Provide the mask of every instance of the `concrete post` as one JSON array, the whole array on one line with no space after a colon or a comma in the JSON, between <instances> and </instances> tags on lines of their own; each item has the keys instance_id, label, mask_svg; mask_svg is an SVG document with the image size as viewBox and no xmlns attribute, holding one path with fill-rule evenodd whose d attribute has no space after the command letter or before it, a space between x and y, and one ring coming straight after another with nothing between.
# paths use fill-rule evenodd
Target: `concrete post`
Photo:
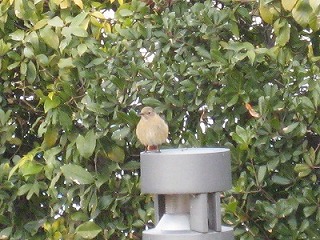
<instances>
[{"instance_id":1,"label":"concrete post","mask_svg":"<svg viewBox=\"0 0 320 240\"><path fill-rule=\"evenodd\" d=\"M160 152L143 152L140 154L141 160L141 192L154 195L156 222L156 227L143 232L143 240L234 240L232 228L221 225L220 192L227 190L231 188L231 172L230 153L228 149L222 148L192 148L188 149L167 149Z\"/></svg>"}]
</instances>

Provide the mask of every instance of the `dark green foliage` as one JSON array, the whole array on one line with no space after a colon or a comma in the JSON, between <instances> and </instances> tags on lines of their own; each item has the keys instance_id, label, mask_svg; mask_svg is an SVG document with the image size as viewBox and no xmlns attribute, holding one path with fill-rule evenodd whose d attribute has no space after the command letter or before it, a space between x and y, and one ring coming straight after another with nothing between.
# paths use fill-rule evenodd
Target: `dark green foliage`
<instances>
[{"instance_id":1,"label":"dark green foliage","mask_svg":"<svg viewBox=\"0 0 320 240\"><path fill-rule=\"evenodd\" d=\"M320 99L319 66L319 24L314 18L319 15L319 3L315 1L292 0L251 2L231 1L133 1L41 0L3 0L0 6L0 239L140 239L144 226L151 224L153 213L151 197L139 194L139 152L144 149L137 141L134 130L139 118L136 113L143 104L155 107L169 123L170 143L162 147L228 146L232 154L233 188L223 197L224 223L234 226L236 239L315 239L319 236L320 208L320 121L319 111ZM108 19L102 13L109 9L115 9L115 19Z\"/></svg>"}]
</instances>

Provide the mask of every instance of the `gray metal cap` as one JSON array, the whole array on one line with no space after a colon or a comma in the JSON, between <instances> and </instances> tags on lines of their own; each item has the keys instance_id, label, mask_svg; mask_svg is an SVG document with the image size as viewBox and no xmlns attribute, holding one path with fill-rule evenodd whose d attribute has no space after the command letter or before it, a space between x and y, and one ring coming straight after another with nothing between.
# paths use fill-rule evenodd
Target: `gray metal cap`
<instances>
[{"instance_id":1,"label":"gray metal cap","mask_svg":"<svg viewBox=\"0 0 320 240\"><path fill-rule=\"evenodd\" d=\"M161 150L161 152L143 152L140 154L141 164L141 189L143 193L160 194L181 194L204 193L223 191L227 190L231 188L231 170L230 153L229 149L223 148L184 148L182 149L169 149Z\"/></svg>"}]
</instances>

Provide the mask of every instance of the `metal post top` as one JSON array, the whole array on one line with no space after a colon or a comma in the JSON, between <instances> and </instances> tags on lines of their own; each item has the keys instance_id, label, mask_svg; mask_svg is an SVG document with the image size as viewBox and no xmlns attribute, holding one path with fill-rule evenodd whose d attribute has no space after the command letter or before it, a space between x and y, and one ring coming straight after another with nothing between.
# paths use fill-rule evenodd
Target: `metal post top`
<instances>
[{"instance_id":1,"label":"metal post top","mask_svg":"<svg viewBox=\"0 0 320 240\"><path fill-rule=\"evenodd\" d=\"M200 193L222 191L229 189L231 186L231 173L230 150L226 148L179 148L177 149L169 149L161 150L161 152L145 152L141 153L141 188L143 193L166 194Z\"/></svg>"},{"instance_id":2,"label":"metal post top","mask_svg":"<svg viewBox=\"0 0 320 240\"><path fill-rule=\"evenodd\" d=\"M185 155L209 154L221 153L231 151L227 148L176 148L172 149L163 149L159 152L151 152L153 151L147 152L141 152L141 156L144 155L160 156L177 155Z\"/></svg>"}]
</instances>

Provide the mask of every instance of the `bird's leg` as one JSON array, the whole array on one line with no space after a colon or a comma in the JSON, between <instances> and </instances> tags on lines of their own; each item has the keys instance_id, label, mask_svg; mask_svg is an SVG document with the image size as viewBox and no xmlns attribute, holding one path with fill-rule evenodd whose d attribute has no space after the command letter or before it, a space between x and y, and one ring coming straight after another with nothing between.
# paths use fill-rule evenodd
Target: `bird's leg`
<instances>
[{"instance_id":1,"label":"bird's leg","mask_svg":"<svg viewBox=\"0 0 320 240\"><path fill-rule=\"evenodd\" d=\"M160 152L160 150L158 146L156 145L149 145L151 146L147 146L147 150L149 151L156 152Z\"/></svg>"}]
</instances>

